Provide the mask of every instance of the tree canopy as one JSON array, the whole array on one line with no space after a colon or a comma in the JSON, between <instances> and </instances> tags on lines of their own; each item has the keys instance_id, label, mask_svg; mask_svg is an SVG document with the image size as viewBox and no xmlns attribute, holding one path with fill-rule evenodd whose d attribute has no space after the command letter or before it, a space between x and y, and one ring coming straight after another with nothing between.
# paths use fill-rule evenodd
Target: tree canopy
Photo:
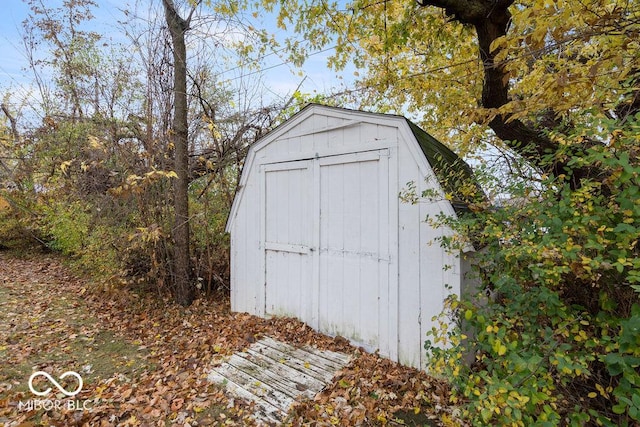
<instances>
[{"instance_id":1,"label":"tree canopy","mask_svg":"<svg viewBox=\"0 0 640 427\"><path fill-rule=\"evenodd\" d=\"M584 123L598 128L603 120L616 120L621 126L640 109L639 82L639 58L640 5L633 1L611 0L524 1L452 0L399 1L357 0L349 3L324 1L280 1L264 0L261 5L278 14L278 25L303 35L306 43L295 45L293 57L300 58L312 51L336 46L328 63L338 70L351 63L361 70L354 93L358 104L371 108L408 112L422 118L424 126L465 153L497 139L537 166L541 166L543 157L557 151L566 141L558 132L565 136ZM607 135L592 135L574 144L581 146L606 143ZM550 167L556 175L566 173L566 159L557 158ZM580 170L578 178L589 174L589 170Z\"/></svg>"}]
</instances>

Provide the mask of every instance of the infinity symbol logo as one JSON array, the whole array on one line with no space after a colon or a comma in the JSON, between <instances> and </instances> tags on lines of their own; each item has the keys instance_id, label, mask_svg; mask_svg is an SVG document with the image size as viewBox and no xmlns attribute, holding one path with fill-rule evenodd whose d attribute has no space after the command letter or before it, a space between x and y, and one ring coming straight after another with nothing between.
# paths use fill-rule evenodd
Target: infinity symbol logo
<instances>
[{"instance_id":1,"label":"infinity symbol logo","mask_svg":"<svg viewBox=\"0 0 640 427\"><path fill-rule=\"evenodd\" d=\"M40 396L44 396L50 393L51 389L50 387L43 391L38 391L34 389L33 384L33 380L38 376L43 376L61 392L65 395L69 397L74 396L80 392L83 386L83 381L80 375L73 371L68 371L64 373L60 376L60 380L61 380L68 376L73 376L77 379L78 383L78 388L70 393L65 389L50 375L46 372L42 371L37 371L32 374L29 379L28 384L30 391L34 394Z\"/></svg>"}]
</instances>

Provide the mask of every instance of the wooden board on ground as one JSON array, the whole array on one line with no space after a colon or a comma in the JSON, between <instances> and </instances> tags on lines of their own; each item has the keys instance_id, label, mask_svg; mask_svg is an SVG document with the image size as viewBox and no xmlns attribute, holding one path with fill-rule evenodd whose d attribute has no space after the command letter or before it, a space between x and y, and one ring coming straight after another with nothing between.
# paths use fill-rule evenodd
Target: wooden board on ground
<instances>
[{"instance_id":1,"label":"wooden board on ground","mask_svg":"<svg viewBox=\"0 0 640 427\"><path fill-rule=\"evenodd\" d=\"M256 421L267 424L280 423L286 415L292 403L297 399L311 399L329 383L335 374L349 362L350 358L345 354L308 347L298 348L266 337L251 345L247 350L233 354L225 363L216 367L210 372L208 379L213 382L225 386L227 390L240 398L256 402L257 411L255 415Z\"/></svg>"}]
</instances>

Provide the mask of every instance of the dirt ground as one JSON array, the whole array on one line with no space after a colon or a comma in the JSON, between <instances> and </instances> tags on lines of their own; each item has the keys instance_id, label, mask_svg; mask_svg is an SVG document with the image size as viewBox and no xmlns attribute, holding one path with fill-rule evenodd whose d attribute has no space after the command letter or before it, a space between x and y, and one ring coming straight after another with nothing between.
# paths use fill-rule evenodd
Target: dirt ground
<instances>
[{"instance_id":1,"label":"dirt ground","mask_svg":"<svg viewBox=\"0 0 640 427\"><path fill-rule=\"evenodd\" d=\"M191 307L183 308L156 294L140 294L118 286L105 286L73 275L57 256L40 254L23 257L0 251L0 426L169 426L254 425L252 404L235 398L220 387L208 382L206 377L212 366L264 335L296 345L311 345L352 355L352 362L335 376L333 383L311 401L296 402L286 422L290 425L439 425L451 423L447 386L419 371L401 366L348 345L344 339L334 339L317 333L294 319L262 319L243 313L231 313L227 299L199 298ZM69 370L81 376L82 386L77 395L66 396L78 390L79 380ZM53 390L44 397L33 392L44 393L48 387ZM47 372L51 378L38 374L30 378L35 372Z\"/></svg>"}]
</instances>

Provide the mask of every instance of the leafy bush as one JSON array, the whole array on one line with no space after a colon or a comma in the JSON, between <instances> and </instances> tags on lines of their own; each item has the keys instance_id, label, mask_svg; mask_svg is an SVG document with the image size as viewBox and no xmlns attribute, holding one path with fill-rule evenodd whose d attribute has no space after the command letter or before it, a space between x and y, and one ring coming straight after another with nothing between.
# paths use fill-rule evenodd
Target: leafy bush
<instances>
[{"instance_id":1,"label":"leafy bush","mask_svg":"<svg viewBox=\"0 0 640 427\"><path fill-rule=\"evenodd\" d=\"M50 237L49 246L53 249L61 252L66 255L79 255L84 249L89 232L91 220L90 205L77 201L64 201L62 202L52 201L42 207L42 213L41 222L44 230Z\"/></svg>"},{"instance_id":2,"label":"leafy bush","mask_svg":"<svg viewBox=\"0 0 640 427\"><path fill-rule=\"evenodd\" d=\"M226 174L210 177L206 182L202 179L195 181L192 185L191 207L196 214L191 221L192 230L193 262L194 271L200 290L208 294L219 290L228 291L228 286L230 279L230 243L229 236L225 231L226 223L234 196L234 183L237 178L235 170L228 170Z\"/></svg>"},{"instance_id":3,"label":"leafy bush","mask_svg":"<svg viewBox=\"0 0 640 427\"><path fill-rule=\"evenodd\" d=\"M497 209L487 210L459 220L440 218L457 229L460 235L471 236L482 250L477 252L477 271L483 283L482 294L460 300L449 299L447 312L442 314L441 327L433 329L425 346L430 355L430 370L451 378L454 402L460 405L462 416L474 425L550 426L555 425L635 425L640 423L640 219L640 142L637 138L640 122L639 117L624 130L611 128L609 143L588 148L570 158L571 166L596 165L603 174L582 182L580 188L572 188L570 174L553 179L544 177L539 185L515 184L508 190L514 198ZM570 138L560 135L550 136L576 142L590 135L584 131ZM442 243L453 249L459 240L453 239ZM472 364L461 363L467 354L473 357ZM554 153L549 161L572 154ZM455 319L453 331L447 321L451 315Z\"/></svg>"},{"instance_id":4,"label":"leafy bush","mask_svg":"<svg viewBox=\"0 0 640 427\"><path fill-rule=\"evenodd\" d=\"M122 229L118 226L102 219L100 211L94 204L87 201L61 199L42 202L37 206L40 212L38 222L40 229L46 236L48 247L70 257L78 267L98 278L112 278L117 276L121 258L119 253L122 246Z\"/></svg>"},{"instance_id":5,"label":"leafy bush","mask_svg":"<svg viewBox=\"0 0 640 427\"><path fill-rule=\"evenodd\" d=\"M27 247L38 241L42 244L38 231L34 229L33 218L33 214L21 196L19 192L11 192L5 191L0 193L0 249L18 249Z\"/></svg>"}]
</instances>

